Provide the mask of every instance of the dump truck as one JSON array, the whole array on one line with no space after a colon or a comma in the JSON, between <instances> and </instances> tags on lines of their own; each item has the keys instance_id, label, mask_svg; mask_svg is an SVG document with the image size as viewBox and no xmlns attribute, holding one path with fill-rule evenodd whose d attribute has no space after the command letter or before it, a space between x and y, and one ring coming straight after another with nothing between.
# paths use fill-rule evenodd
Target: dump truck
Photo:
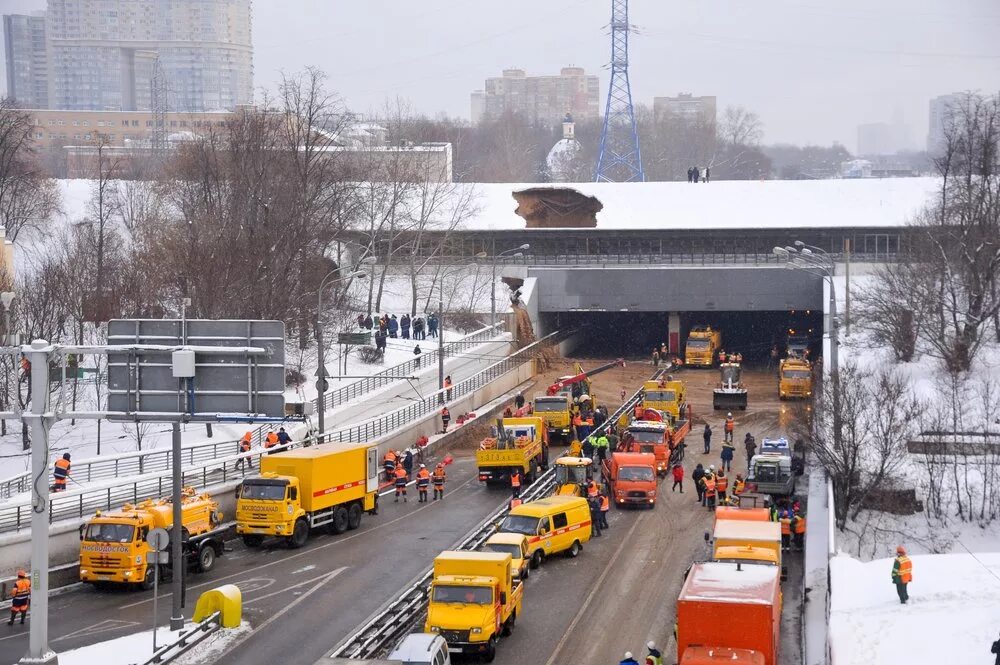
<instances>
[{"instance_id":1,"label":"dump truck","mask_svg":"<svg viewBox=\"0 0 1000 665\"><path fill-rule=\"evenodd\" d=\"M742 372L741 363L737 362L720 363L720 381L718 385L713 391L713 409L730 411L735 409L746 410L748 402L748 391L742 380Z\"/></svg>"},{"instance_id":2,"label":"dump truck","mask_svg":"<svg viewBox=\"0 0 1000 665\"><path fill-rule=\"evenodd\" d=\"M716 357L722 346L722 336L719 330L707 325L698 325L691 328L685 347L685 365L695 367L710 367L714 365Z\"/></svg>"},{"instance_id":3,"label":"dump truck","mask_svg":"<svg viewBox=\"0 0 1000 665\"><path fill-rule=\"evenodd\" d=\"M811 398L813 393L813 381L812 366L809 361L803 358L791 357L782 360L779 365L779 399L783 400L796 398L801 399Z\"/></svg>"},{"instance_id":4,"label":"dump truck","mask_svg":"<svg viewBox=\"0 0 1000 665\"><path fill-rule=\"evenodd\" d=\"M326 444L284 451L280 454L261 457L261 476L244 480L237 491L237 533L248 547L258 547L266 537L280 537L292 548L302 547L313 529L325 526L335 535L359 527L363 513L376 514L381 462L377 446L368 444Z\"/></svg>"},{"instance_id":5,"label":"dump truck","mask_svg":"<svg viewBox=\"0 0 1000 665\"><path fill-rule=\"evenodd\" d=\"M534 397L533 410L533 415L543 418L547 427L548 441L553 444L557 442L568 443L572 438L572 430L570 410L571 404L571 398L568 394L546 395L539 394Z\"/></svg>"},{"instance_id":6,"label":"dump truck","mask_svg":"<svg viewBox=\"0 0 1000 665\"><path fill-rule=\"evenodd\" d=\"M778 665L780 638L781 595L779 573L776 567L720 562L694 563L687 576L677 602L677 664L683 665Z\"/></svg>"},{"instance_id":7,"label":"dump truck","mask_svg":"<svg viewBox=\"0 0 1000 665\"><path fill-rule=\"evenodd\" d=\"M686 388L684 382L670 378L647 381L643 383L643 393L642 408L666 412L676 419L682 419L687 417L688 406L686 398Z\"/></svg>"},{"instance_id":8,"label":"dump truck","mask_svg":"<svg viewBox=\"0 0 1000 665\"><path fill-rule=\"evenodd\" d=\"M586 496L586 486L594 476L594 463L590 458L582 457L563 456L554 461L555 473L556 495L569 496Z\"/></svg>"},{"instance_id":9,"label":"dump truck","mask_svg":"<svg viewBox=\"0 0 1000 665\"><path fill-rule=\"evenodd\" d=\"M670 414L663 412L655 412L648 409L643 412L643 420L633 420L622 435L623 449L627 452L655 454L656 462L656 471L661 477L666 476L672 464L683 460L683 446L679 446L685 439L690 429L690 422L686 419L673 423Z\"/></svg>"},{"instance_id":10,"label":"dump truck","mask_svg":"<svg viewBox=\"0 0 1000 665\"><path fill-rule=\"evenodd\" d=\"M147 542L149 531L159 528L171 530L173 525L173 503L170 499L149 500L135 504L125 504L120 509L109 511L98 511L95 516L80 528L80 561L79 578L83 582L105 585L128 584L150 589L154 582L154 565L147 564L147 555L154 551ZM220 526L223 517L217 501L207 494L197 495L192 487L185 487L182 493L182 514L183 552L188 566L200 572L207 572L213 568L216 558L223 553L223 537L226 529ZM165 574L172 570L170 562L161 565L161 572Z\"/></svg>"},{"instance_id":11,"label":"dump truck","mask_svg":"<svg viewBox=\"0 0 1000 665\"><path fill-rule=\"evenodd\" d=\"M520 470L524 484L532 482L537 471L548 468L548 434L545 420L539 416L498 419L496 427L497 437L488 437L482 441L476 453L479 480L488 486L509 485L510 474L515 468Z\"/></svg>"},{"instance_id":12,"label":"dump truck","mask_svg":"<svg viewBox=\"0 0 1000 665\"><path fill-rule=\"evenodd\" d=\"M514 579L511 573L511 555L504 553L456 551L445 551L435 558L427 617L424 631L441 635L447 641L450 653L481 655L489 663L495 658L497 642L500 636L508 636L513 630L517 616L521 614L524 588L522 582Z\"/></svg>"}]
</instances>

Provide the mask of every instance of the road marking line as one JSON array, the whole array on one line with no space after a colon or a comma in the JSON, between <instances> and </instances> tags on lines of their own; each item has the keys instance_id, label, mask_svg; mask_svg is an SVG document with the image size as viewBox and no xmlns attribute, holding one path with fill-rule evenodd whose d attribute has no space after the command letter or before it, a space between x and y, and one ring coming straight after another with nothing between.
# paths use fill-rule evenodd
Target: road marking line
<instances>
[{"instance_id":1,"label":"road marking line","mask_svg":"<svg viewBox=\"0 0 1000 665\"><path fill-rule=\"evenodd\" d=\"M437 505L433 503L429 503L387 522L379 524L370 528L336 540L307 549L295 554L266 563L202 583L188 586L188 590L209 586L217 586L221 581L253 573L262 569L289 561L302 556L311 555L319 550L334 546L365 535L404 520L410 519L415 512ZM146 599L120 606L119 609L127 609L152 602L152 598ZM474 480L478 480L478 476L474 475L451 491L455 492ZM171 597L170 592L160 597L162 598Z\"/></svg>"},{"instance_id":2,"label":"road marking line","mask_svg":"<svg viewBox=\"0 0 1000 665\"><path fill-rule=\"evenodd\" d=\"M557 656L581 619L586 613L601 585L625 548L626 544L632 542L632 537L637 527L649 513L645 513L636 520L624 538L622 538L614 554L607 564L575 616L563 634L545 665L554 665Z\"/></svg>"},{"instance_id":3,"label":"road marking line","mask_svg":"<svg viewBox=\"0 0 1000 665\"><path fill-rule=\"evenodd\" d=\"M311 583L325 578L331 579L345 570L348 567L341 567L319 576L291 585L286 586L279 590L244 601L243 604L246 605L254 603L258 601L278 595L285 592Z\"/></svg>"}]
</instances>

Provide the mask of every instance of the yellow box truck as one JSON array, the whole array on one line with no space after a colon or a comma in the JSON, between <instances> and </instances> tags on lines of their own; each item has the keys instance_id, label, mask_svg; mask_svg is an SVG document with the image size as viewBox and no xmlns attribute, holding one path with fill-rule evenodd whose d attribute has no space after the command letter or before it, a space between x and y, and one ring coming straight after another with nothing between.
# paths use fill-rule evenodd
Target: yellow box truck
<instances>
[{"instance_id":1,"label":"yellow box truck","mask_svg":"<svg viewBox=\"0 0 1000 665\"><path fill-rule=\"evenodd\" d=\"M506 553L455 551L445 551L435 558L425 631L439 634L445 638L452 653L479 654L488 662L494 660L498 638L510 634L522 609L523 584L511 576L511 555Z\"/></svg>"},{"instance_id":2,"label":"yellow box truck","mask_svg":"<svg viewBox=\"0 0 1000 665\"><path fill-rule=\"evenodd\" d=\"M713 366L722 344L722 332L707 325L699 325L691 328L685 347L685 366L708 367Z\"/></svg>"},{"instance_id":3,"label":"yellow box truck","mask_svg":"<svg viewBox=\"0 0 1000 665\"><path fill-rule=\"evenodd\" d=\"M377 514L377 495L381 462L377 446L368 444L325 444L285 451L280 454L262 457L260 477L246 479L239 488L236 512L237 531L249 548L259 546L266 537L281 537L294 549L304 545L312 528L327 526L332 533L338 534L359 526L363 512Z\"/></svg>"}]
</instances>

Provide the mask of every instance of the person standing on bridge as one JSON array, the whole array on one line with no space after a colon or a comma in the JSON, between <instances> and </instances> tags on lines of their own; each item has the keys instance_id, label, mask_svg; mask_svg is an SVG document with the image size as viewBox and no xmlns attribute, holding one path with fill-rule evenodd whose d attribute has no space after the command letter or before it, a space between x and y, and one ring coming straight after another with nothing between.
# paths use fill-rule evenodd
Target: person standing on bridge
<instances>
[{"instance_id":1,"label":"person standing on bridge","mask_svg":"<svg viewBox=\"0 0 1000 665\"><path fill-rule=\"evenodd\" d=\"M709 424L706 421L705 427L703 432L704 450L704 454L710 454L710 449L712 434L712 430Z\"/></svg>"},{"instance_id":2,"label":"person standing on bridge","mask_svg":"<svg viewBox=\"0 0 1000 665\"><path fill-rule=\"evenodd\" d=\"M54 475L53 491L58 492L65 491L71 471L71 456L68 452L63 454L54 464L53 476Z\"/></svg>"},{"instance_id":3,"label":"person standing on bridge","mask_svg":"<svg viewBox=\"0 0 1000 665\"><path fill-rule=\"evenodd\" d=\"M395 468L395 495L394 502L398 502L401 495L403 498L404 502L407 502L407 486L408 478L405 469L400 465Z\"/></svg>"},{"instance_id":4,"label":"person standing on bridge","mask_svg":"<svg viewBox=\"0 0 1000 665\"><path fill-rule=\"evenodd\" d=\"M31 583L26 572L20 569L17 573L17 578L11 593L11 598L12 602L10 610L10 618L8 622L8 626L12 626L17 615L20 614L20 625L24 624L30 603L31 589Z\"/></svg>"},{"instance_id":5,"label":"person standing on bridge","mask_svg":"<svg viewBox=\"0 0 1000 665\"><path fill-rule=\"evenodd\" d=\"M436 502L439 498L443 500L446 477L446 472L444 462L438 462L432 475L432 479L434 494L434 499Z\"/></svg>"},{"instance_id":6,"label":"person standing on bridge","mask_svg":"<svg viewBox=\"0 0 1000 665\"><path fill-rule=\"evenodd\" d=\"M442 422L443 428L442 433L447 433L447 432L451 417L450 416L450 412L446 406L442 408L440 415Z\"/></svg>"},{"instance_id":7,"label":"person standing on bridge","mask_svg":"<svg viewBox=\"0 0 1000 665\"><path fill-rule=\"evenodd\" d=\"M284 427L280 427L277 436L279 444L283 446L289 445L292 441L291 437L286 431Z\"/></svg>"},{"instance_id":8,"label":"person standing on bridge","mask_svg":"<svg viewBox=\"0 0 1000 665\"><path fill-rule=\"evenodd\" d=\"M421 365L421 357L422 351L419 345L420 344L416 344L414 348L413 353L415 357L415 367L419 369Z\"/></svg>"},{"instance_id":9,"label":"person standing on bridge","mask_svg":"<svg viewBox=\"0 0 1000 665\"><path fill-rule=\"evenodd\" d=\"M450 375L447 375L444 379L443 386L446 392L446 399L451 402L452 396L452 388L453 384Z\"/></svg>"},{"instance_id":10,"label":"person standing on bridge","mask_svg":"<svg viewBox=\"0 0 1000 665\"><path fill-rule=\"evenodd\" d=\"M239 453L244 454L250 452L252 445L252 432L247 431L239 441L238 448ZM251 470L253 467L252 462L252 458L248 457L241 457L236 463L235 468L241 469L247 464Z\"/></svg>"},{"instance_id":11,"label":"person standing on bridge","mask_svg":"<svg viewBox=\"0 0 1000 665\"><path fill-rule=\"evenodd\" d=\"M907 586L912 580L912 563L906 553L906 549L901 545L897 547L897 556L894 562L891 576L899 597L901 604L906 604L908 600L908 595Z\"/></svg>"}]
</instances>

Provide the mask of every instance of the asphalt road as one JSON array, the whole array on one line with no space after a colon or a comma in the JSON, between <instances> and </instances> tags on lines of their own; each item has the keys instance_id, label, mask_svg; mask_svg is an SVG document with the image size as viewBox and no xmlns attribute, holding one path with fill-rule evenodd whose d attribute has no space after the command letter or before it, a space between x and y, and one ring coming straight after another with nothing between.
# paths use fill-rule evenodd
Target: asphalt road
<instances>
[{"instance_id":1,"label":"asphalt road","mask_svg":"<svg viewBox=\"0 0 1000 665\"><path fill-rule=\"evenodd\" d=\"M525 665L525 654L531 654L531 662L546 665L569 663L605 664L618 662L629 649L641 663L646 653L645 644L651 639L665 652L665 662L674 662L677 648L673 639L676 599L690 563L708 557L703 535L712 525L711 513L697 504L690 475L696 463L719 465L718 455L724 412L712 413L710 392L718 373L691 370L677 376L686 380L696 422L684 463L686 474L684 495L671 493L669 478L661 483L660 498L654 510L612 510L609 520L611 528L600 538L592 539L577 559L557 558L549 561L526 582L524 609L512 636L500 642L496 663L500 665ZM748 411L736 413L736 441L741 442L748 427L757 439L785 434L800 410L777 401L776 378L766 371L748 372L750 392ZM783 585L782 648L779 662L783 665L800 665L802 553L788 554L789 578ZM716 434L710 455L703 455L701 431L706 416ZM747 468L742 446L738 445L734 471Z\"/></svg>"}]
</instances>

